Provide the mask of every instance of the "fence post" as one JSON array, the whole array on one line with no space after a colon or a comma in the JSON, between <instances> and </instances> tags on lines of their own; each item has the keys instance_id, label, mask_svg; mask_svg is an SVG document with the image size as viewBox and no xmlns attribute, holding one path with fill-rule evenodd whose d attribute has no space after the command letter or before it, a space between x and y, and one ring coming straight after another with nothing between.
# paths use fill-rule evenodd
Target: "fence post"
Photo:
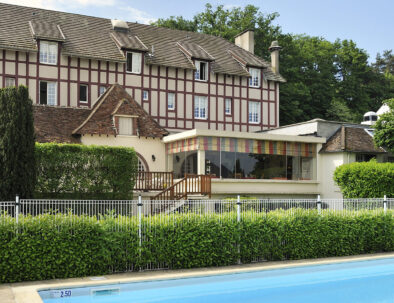
<instances>
[{"instance_id":1,"label":"fence post","mask_svg":"<svg viewBox=\"0 0 394 303\"><path fill-rule=\"evenodd\" d=\"M383 205L384 211L384 213L387 213L387 197L388 196L384 195Z\"/></svg>"},{"instance_id":2,"label":"fence post","mask_svg":"<svg viewBox=\"0 0 394 303\"><path fill-rule=\"evenodd\" d=\"M19 213L20 199L19 194L16 194L15 201L15 214L16 224L18 224L19 220Z\"/></svg>"},{"instance_id":3,"label":"fence post","mask_svg":"<svg viewBox=\"0 0 394 303\"><path fill-rule=\"evenodd\" d=\"M139 245L139 251L140 267L140 271L142 270L141 268L142 250L142 205L143 207L141 195L139 195L138 198L138 204L137 202L138 210L138 227Z\"/></svg>"},{"instance_id":4,"label":"fence post","mask_svg":"<svg viewBox=\"0 0 394 303\"><path fill-rule=\"evenodd\" d=\"M240 251L240 242L241 238L240 231L241 213L241 206L240 195L238 195L237 198L237 215L238 231L239 233L238 238L238 242L237 247L239 259L238 257L238 264L241 264Z\"/></svg>"},{"instance_id":5,"label":"fence post","mask_svg":"<svg viewBox=\"0 0 394 303\"><path fill-rule=\"evenodd\" d=\"M321 200L320 193L317 197L317 209L319 216L321 213Z\"/></svg>"}]
</instances>

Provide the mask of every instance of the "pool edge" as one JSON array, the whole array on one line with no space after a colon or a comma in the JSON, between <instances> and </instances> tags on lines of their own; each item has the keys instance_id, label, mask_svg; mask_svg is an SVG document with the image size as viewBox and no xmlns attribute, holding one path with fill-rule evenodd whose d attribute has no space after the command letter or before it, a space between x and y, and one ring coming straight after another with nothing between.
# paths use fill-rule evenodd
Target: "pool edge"
<instances>
[{"instance_id":1,"label":"pool edge","mask_svg":"<svg viewBox=\"0 0 394 303\"><path fill-rule=\"evenodd\" d=\"M278 269L299 267L313 265L320 265L356 261L361 261L374 260L388 258L394 258L394 252L382 253L352 256L323 258L285 261L273 261L269 262L215 267L177 270L154 271L136 272L106 275L104 280L96 281L89 279L92 277L63 279L31 282L21 282L17 283L0 285L1 286L10 286L14 296L14 301L10 300L4 303L43 303L43 302L37 291L51 289L96 286L107 284L114 284L136 282L159 280L187 278L196 277L257 271Z\"/></svg>"}]
</instances>

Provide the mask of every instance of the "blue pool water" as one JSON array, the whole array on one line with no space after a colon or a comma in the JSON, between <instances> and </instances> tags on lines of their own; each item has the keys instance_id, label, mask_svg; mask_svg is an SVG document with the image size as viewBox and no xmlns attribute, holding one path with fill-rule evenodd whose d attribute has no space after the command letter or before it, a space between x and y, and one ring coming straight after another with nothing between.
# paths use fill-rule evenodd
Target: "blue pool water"
<instances>
[{"instance_id":1,"label":"blue pool water","mask_svg":"<svg viewBox=\"0 0 394 303\"><path fill-rule=\"evenodd\" d=\"M227 303L242 302L267 302L271 303L282 302L300 303L315 302L344 302L348 303L375 302L394 303L394 258L375 260L293 268L203 277L119 284L101 286L39 291L44 303L80 303L85 302L103 303L182 302L223 302Z\"/></svg>"}]
</instances>

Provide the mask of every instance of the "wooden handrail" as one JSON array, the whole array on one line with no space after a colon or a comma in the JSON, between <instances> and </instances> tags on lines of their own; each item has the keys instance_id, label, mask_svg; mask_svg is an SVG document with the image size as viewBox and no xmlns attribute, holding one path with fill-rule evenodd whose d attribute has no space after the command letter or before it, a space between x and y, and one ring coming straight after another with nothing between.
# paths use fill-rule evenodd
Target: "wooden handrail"
<instances>
[{"instance_id":1,"label":"wooden handrail","mask_svg":"<svg viewBox=\"0 0 394 303\"><path fill-rule=\"evenodd\" d=\"M185 177L179 181L155 196L150 199L153 200L174 200L187 199L188 194L194 194L209 195L211 198L211 176L207 175L199 175L185 174Z\"/></svg>"},{"instance_id":2,"label":"wooden handrail","mask_svg":"<svg viewBox=\"0 0 394 303\"><path fill-rule=\"evenodd\" d=\"M174 172L146 172L140 171L136 173L134 190L150 191L151 190L162 191L172 186L174 181Z\"/></svg>"}]
</instances>

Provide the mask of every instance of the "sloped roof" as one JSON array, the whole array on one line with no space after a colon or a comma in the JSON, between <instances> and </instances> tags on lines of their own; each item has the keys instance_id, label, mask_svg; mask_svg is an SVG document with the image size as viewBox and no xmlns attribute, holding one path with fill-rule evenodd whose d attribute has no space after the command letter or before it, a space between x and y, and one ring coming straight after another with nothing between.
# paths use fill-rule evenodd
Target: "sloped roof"
<instances>
[{"instance_id":1,"label":"sloped roof","mask_svg":"<svg viewBox=\"0 0 394 303\"><path fill-rule=\"evenodd\" d=\"M51 36L58 35L54 30L53 24L58 25L66 38L62 46L62 54L101 60L124 62L125 58L119 47L111 35L113 31L111 20L107 19L47 10L0 3L0 48L24 50L29 51L37 51L37 45L30 29L29 21L35 23L44 22L51 24L49 32ZM249 66L261 66L267 79L277 81L285 81L280 75L276 75L272 72L269 64L262 59L226 40L219 37L198 33L171 29L128 22L130 34L125 36L121 34L120 45L126 47L142 47L137 40L140 40L150 51L154 45L154 56L146 56L146 64L151 64L189 69L195 68L191 62L177 46L177 42L186 40L191 45L198 45L211 57L215 59L212 65L212 71L216 73L244 76L251 76L227 50L230 50L242 57Z\"/></svg>"},{"instance_id":2,"label":"sloped roof","mask_svg":"<svg viewBox=\"0 0 394 303\"><path fill-rule=\"evenodd\" d=\"M216 59L213 57L205 50L199 45L193 42L186 40L178 42L178 44L181 48L183 50L192 58L194 58L212 61Z\"/></svg>"},{"instance_id":3,"label":"sloped roof","mask_svg":"<svg viewBox=\"0 0 394 303\"><path fill-rule=\"evenodd\" d=\"M59 107L43 105L33 105L34 124L36 141L42 143L54 142L61 143L80 143L80 137L72 135L73 130L77 127L87 118L90 113L90 109L86 109L65 107Z\"/></svg>"},{"instance_id":4,"label":"sloped roof","mask_svg":"<svg viewBox=\"0 0 394 303\"><path fill-rule=\"evenodd\" d=\"M120 85L114 84L103 94L95 104L88 116L72 133L75 134L89 134L112 135L116 135L116 131L113 122L113 114L124 114L137 116L137 135L145 137L161 138L169 133L157 123Z\"/></svg>"},{"instance_id":5,"label":"sloped roof","mask_svg":"<svg viewBox=\"0 0 394 303\"><path fill-rule=\"evenodd\" d=\"M122 49L128 49L135 50L146 51L148 50L146 46L139 40L137 36L133 36L128 32L124 32L114 31L110 34L115 41L118 46Z\"/></svg>"},{"instance_id":6,"label":"sloped roof","mask_svg":"<svg viewBox=\"0 0 394 303\"><path fill-rule=\"evenodd\" d=\"M63 34L59 25L55 23L51 23L40 20L32 20L34 21L29 21L30 29L34 38L38 39L49 40L65 42L65 38Z\"/></svg>"},{"instance_id":7,"label":"sloped roof","mask_svg":"<svg viewBox=\"0 0 394 303\"><path fill-rule=\"evenodd\" d=\"M331 136L323 146L320 152L340 152L371 153L385 153L386 151L382 148L378 148L374 146L373 137L369 134L365 128L357 127L350 127L342 126Z\"/></svg>"}]
</instances>

